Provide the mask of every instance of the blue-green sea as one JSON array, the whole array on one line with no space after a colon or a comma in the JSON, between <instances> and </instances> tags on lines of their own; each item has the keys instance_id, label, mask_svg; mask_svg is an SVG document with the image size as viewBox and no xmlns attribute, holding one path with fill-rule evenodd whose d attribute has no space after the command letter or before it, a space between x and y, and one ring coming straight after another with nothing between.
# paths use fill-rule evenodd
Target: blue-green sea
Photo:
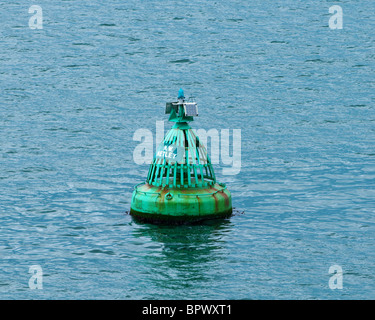
<instances>
[{"instance_id":1,"label":"blue-green sea","mask_svg":"<svg viewBox=\"0 0 375 320\"><path fill-rule=\"evenodd\" d=\"M0 299L289 299L375 299L375 2L371 0L324 1L260 0L121 1L17 0L0 2ZM232 195L234 215L229 219L184 226L161 226L135 222L128 213L134 186L146 179L149 165L135 163L134 152L141 142L133 138L138 129L149 131L155 140L157 122L164 121L166 131L172 126L164 112L165 102L174 100L180 87L199 104L199 115L190 125L198 130L241 129L241 166L239 174L227 175L221 170L229 165L220 160L214 167L218 181L225 183ZM336 4L342 8L342 28L332 28L330 23L335 15L328 10ZM33 29L33 13L28 10L34 4L41 8L42 28ZM32 267L37 265L43 271L33 283ZM340 266L342 273L330 273L331 266Z\"/></svg>"}]
</instances>

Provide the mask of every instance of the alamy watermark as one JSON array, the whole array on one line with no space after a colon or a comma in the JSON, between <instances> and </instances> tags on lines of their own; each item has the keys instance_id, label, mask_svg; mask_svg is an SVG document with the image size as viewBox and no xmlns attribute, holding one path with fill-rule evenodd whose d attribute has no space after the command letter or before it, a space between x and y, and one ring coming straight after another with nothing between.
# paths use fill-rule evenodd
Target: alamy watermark
<instances>
[{"instance_id":1,"label":"alamy watermark","mask_svg":"<svg viewBox=\"0 0 375 320\"><path fill-rule=\"evenodd\" d=\"M199 138L200 143L207 147L208 138L210 141L210 147L207 151L212 164L222 165L222 175L236 175L240 173L241 169L241 129L222 129L218 130L214 128L209 130L201 129L192 129L193 131ZM144 128L137 129L134 133L133 137L133 141L138 141L140 142L135 148L133 152L133 160L137 165L152 164L155 147L160 146L164 137L164 121L156 121L156 136L155 140L151 130ZM159 152L164 152L173 151L173 150L158 147ZM232 130L232 140L231 138L231 132ZM179 161L177 157L175 161Z\"/></svg>"},{"instance_id":2,"label":"alamy watermark","mask_svg":"<svg viewBox=\"0 0 375 320\"><path fill-rule=\"evenodd\" d=\"M338 29L343 29L343 10L341 6L337 5L332 5L329 9L329 13L333 15L329 18L329 28L333 30ZM43 11L41 6L37 5L31 5L28 10L29 14L34 14L30 17L29 22L29 28L32 29L43 29Z\"/></svg>"},{"instance_id":3,"label":"alamy watermark","mask_svg":"<svg viewBox=\"0 0 375 320\"><path fill-rule=\"evenodd\" d=\"M341 6L337 5L334 5L329 8L329 13L332 14L334 14L330 17L329 22L329 28L333 30L338 29L343 29L343 11Z\"/></svg>"},{"instance_id":4,"label":"alamy watermark","mask_svg":"<svg viewBox=\"0 0 375 320\"><path fill-rule=\"evenodd\" d=\"M329 13L333 15L329 18L329 28L333 30L338 29L343 29L343 10L341 6L337 5L332 5L329 9ZM43 29L43 11L41 6L37 5L31 5L28 10L29 14L34 14L30 17L29 22L29 28L32 29Z\"/></svg>"},{"instance_id":5,"label":"alamy watermark","mask_svg":"<svg viewBox=\"0 0 375 320\"><path fill-rule=\"evenodd\" d=\"M29 28L32 29L43 29L43 12L42 8L38 5L33 5L28 9L29 14L34 14L30 17L29 22Z\"/></svg>"},{"instance_id":6,"label":"alamy watermark","mask_svg":"<svg viewBox=\"0 0 375 320\"><path fill-rule=\"evenodd\" d=\"M38 289L43 289L43 271L41 266L39 265L33 265L29 267L29 273L33 274L32 275L29 280L28 285L29 283L29 288L33 290Z\"/></svg>"},{"instance_id":7,"label":"alamy watermark","mask_svg":"<svg viewBox=\"0 0 375 320\"><path fill-rule=\"evenodd\" d=\"M337 265L331 265L329 269L329 274L333 274L330 278L328 284L330 289L334 290L337 289L343 289L343 270L341 266Z\"/></svg>"}]
</instances>

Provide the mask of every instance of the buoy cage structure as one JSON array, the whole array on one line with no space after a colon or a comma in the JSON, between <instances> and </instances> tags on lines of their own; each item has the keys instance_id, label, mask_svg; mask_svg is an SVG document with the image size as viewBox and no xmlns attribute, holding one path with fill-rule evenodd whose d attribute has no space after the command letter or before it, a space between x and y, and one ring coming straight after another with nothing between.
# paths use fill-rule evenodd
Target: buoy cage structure
<instances>
[{"instance_id":1,"label":"buoy cage structure","mask_svg":"<svg viewBox=\"0 0 375 320\"><path fill-rule=\"evenodd\" d=\"M176 123L166 134L163 141L158 148L149 169L146 181L135 186L131 202L130 215L137 220L150 223L182 224L199 222L203 220L221 218L229 218L232 214L232 204L231 195L225 184L217 182L213 168L206 149L187 122L193 121L193 116L198 116L198 105L194 102L186 102L182 90L180 90L177 102L166 103L166 114L170 114L169 120Z\"/></svg>"}]
</instances>

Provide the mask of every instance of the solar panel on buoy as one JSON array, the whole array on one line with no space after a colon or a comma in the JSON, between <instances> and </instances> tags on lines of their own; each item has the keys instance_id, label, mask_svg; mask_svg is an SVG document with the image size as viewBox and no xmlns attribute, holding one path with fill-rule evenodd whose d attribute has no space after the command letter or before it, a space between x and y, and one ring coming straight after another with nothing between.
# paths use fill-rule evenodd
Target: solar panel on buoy
<instances>
[{"instance_id":1,"label":"solar panel on buoy","mask_svg":"<svg viewBox=\"0 0 375 320\"><path fill-rule=\"evenodd\" d=\"M185 116L198 116L198 108L197 103L185 103L184 106Z\"/></svg>"}]
</instances>

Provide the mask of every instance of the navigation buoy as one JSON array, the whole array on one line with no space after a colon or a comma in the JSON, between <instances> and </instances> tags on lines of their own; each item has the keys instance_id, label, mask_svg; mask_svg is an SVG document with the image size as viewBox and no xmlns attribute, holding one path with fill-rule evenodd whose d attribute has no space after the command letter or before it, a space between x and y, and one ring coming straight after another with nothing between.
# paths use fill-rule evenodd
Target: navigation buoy
<instances>
[{"instance_id":1,"label":"navigation buoy","mask_svg":"<svg viewBox=\"0 0 375 320\"><path fill-rule=\"evenodd\" d=\"M217 182L211 162L206 149L188 124L198 115L198 104L193 101L185 101L184 93L181 88L178 94L178 101L166 103L165 113L170 115L168 120L175 123L165 136L163 141L158 148L149 169L146 181L135 186L132 197L130 213L136 220L153 223L190 223L208 219L221 218L229 218L232 213L232 206L231 195L225 184Z\"/></svg>"}]
</instances>

